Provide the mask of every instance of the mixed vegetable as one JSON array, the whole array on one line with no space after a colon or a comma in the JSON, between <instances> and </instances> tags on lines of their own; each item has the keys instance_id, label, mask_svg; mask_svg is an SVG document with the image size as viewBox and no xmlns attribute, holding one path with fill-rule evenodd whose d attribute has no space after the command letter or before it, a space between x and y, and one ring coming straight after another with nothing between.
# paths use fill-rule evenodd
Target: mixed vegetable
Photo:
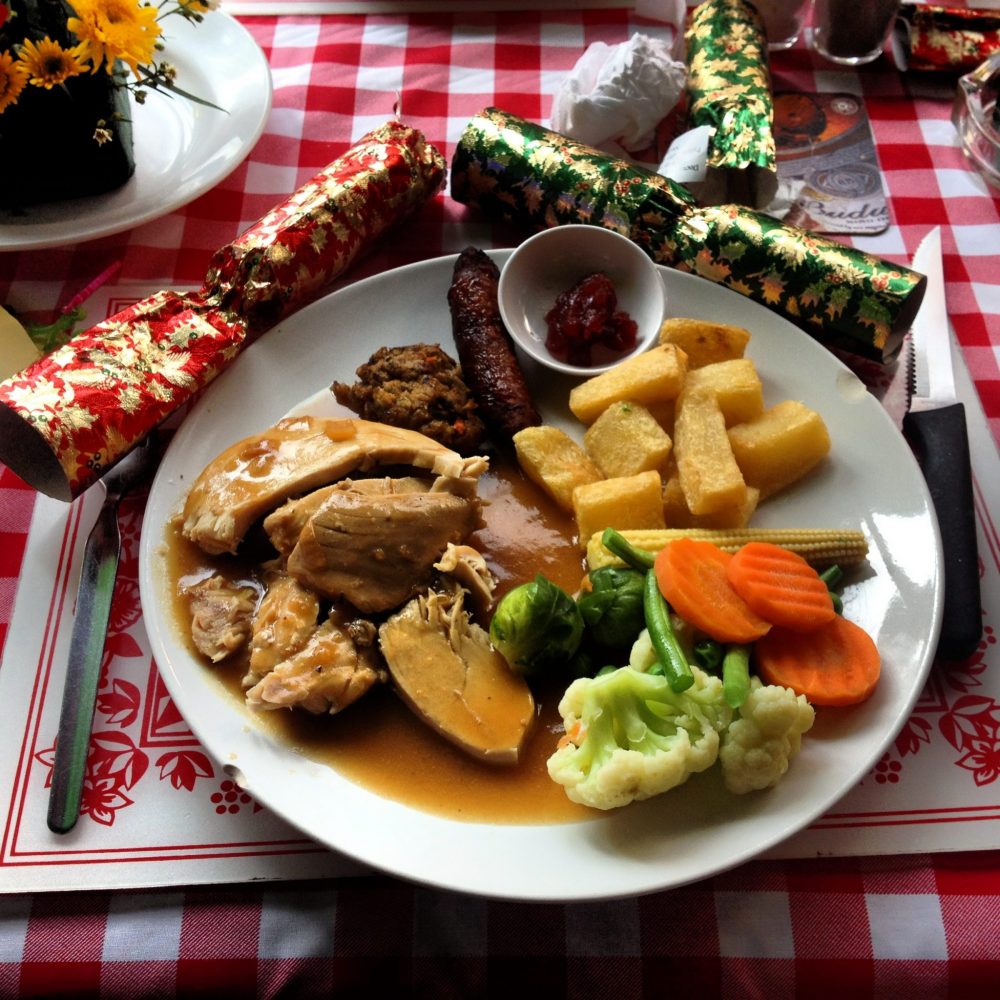
<instances>
[{"instance_id":1,"label":"mixed vegetable","mask_svg":"<svg viewBox=\"0 0 1000 1000\"><path fill-rule=\"evenodd\" d=\"M878 681L880 660L874 643L865 631L841 616L839 600L831 590L842 574L835 566L822 575L802 556L770 542L751 541L731 553L702 538L674 538L656 553L635 546L610 528L601 536L604 547L625 565L605 565L591 571L585 589L576 600L542 576L508 594L498 605L490 635L516 671L557 670L575 674L559 705L566 732L548 763L548 772L572 800L604 810L665 792L719 761L727 789L738 794L771 787L781 779L815 718L814 705L850 705L868 698Z\"/></svg>"}]
</instances>

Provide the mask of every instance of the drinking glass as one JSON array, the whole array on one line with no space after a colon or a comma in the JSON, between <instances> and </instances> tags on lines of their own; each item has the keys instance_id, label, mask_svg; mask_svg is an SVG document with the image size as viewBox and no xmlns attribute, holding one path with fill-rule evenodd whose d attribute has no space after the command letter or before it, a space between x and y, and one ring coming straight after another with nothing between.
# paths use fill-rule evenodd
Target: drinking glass
<instances>
[{"instance_id":1,"label":"drinking glass","mask_svg":"<svg viewBox=\"0 0 1000 1000\"><path fill-rule=\"evenodd\" d=\"M812 0L751 0L763 19L769 50L774 51L788 49L798 40Z\"/></svg>"},{"instance_id":2,"label":"drinking glass","mask_svg":"<svg viewBox=\"0 0 1000 1000\"><path fill-rule=\"evenodd\" d=\"M812 46L823 57L835 63L854 66L871 62L881 54L899 8L899 0L815 0L813 17Z\"/></svg>"}]
</instances>

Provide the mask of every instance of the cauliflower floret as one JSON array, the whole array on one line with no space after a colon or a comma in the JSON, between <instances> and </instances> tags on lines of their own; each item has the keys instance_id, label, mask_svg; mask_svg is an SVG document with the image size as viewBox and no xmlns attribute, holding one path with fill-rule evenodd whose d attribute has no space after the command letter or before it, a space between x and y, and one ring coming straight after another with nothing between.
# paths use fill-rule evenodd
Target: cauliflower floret
<instances>
[{"instance_id":1,"label":"cauliflower floret","mask_svg":"<svg viewBox=\"0 0 1000 1000\"><path fill-rule=\"evenodd\" d=\"M751 681L751 690L735 719L723 735L719 755L726 787L733 793L741 794L774 786L786 772L791 759L801 749L801 736L813 726L815 711L804 696L795 694L791 689L775 685L764 685L755 676Z\"/></svg>"},{"instance_id":2,"label":"cauliflower floret","mask_svg":"<svg viewBox=\"0 0 1000 1000\"><path fill-rule=\"evenodd\" d=\"M573 681L558 706L568 735L547 762L550 777L564 786L569 799L599 809L611 809L654 796L684 783L691 774L711 768L718 757L721 732L732 716L722 697L721 684L694 667L695 685L683 694L673 692L666 678L623 667L608 674Z\"/></svg>"},{"instance_id":3,"label":"cauliflower floret","mask_svg":"<svg viewBox=\"0 0 1000 1000\"><path fill-rule=\"evenodd\" d=\"M725 701L723 682L720 677L708 673L696 666L691 666L694 682L691 687L684 691L685 696L694 700L716 730L721 733L729 724L732 718L732 711ZM628 666L639 672L662 674L662 667L659 663L648 630L644 628L639 634L630 651Z\"/></svg>"}]
</instances>

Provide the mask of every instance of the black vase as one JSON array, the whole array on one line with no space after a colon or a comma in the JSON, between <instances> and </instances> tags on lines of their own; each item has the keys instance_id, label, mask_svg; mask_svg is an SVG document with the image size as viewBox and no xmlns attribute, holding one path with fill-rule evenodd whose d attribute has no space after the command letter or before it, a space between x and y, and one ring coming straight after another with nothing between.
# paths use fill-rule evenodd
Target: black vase
<instances>
[{"instance_id":1,"label":"black vase","mask_svg":"<svg viewBox=\"0 0 1000 1000\"><path fill-rule=\"evenodd\" d=\"M11 212L34 204L102 194L122 186L135 172L130 102L124 87L126 68L119 63L112 75L103 67L96 72L69 78L63 85L47 89L27 84L16 103L0 113L0 207ZM0 49L10 49L28 37L38 41L46 35L66 47L77 42L67 34L65 23L71 12L62 0L13 0L11 7L15 15L0 30ZM95 136L99 128L107 130L101 143Z\"/></svg>"}]
</instances>

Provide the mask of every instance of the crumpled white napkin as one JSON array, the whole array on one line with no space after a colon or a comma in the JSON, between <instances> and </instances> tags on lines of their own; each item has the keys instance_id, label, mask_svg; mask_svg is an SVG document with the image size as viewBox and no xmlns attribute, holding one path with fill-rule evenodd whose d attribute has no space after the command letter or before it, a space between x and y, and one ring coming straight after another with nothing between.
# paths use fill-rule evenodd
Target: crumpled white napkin
<instances>
[{"instance_id":1,"label":"crumpled white napkin","mask_svg":"<svg viewBox=\"0 0 1000 1000\"><path fill-rule=\"evenodd\" d=\"M673 108L683 93L686 77L686 65L672 58L670 47L658 39L637 33L627 42L612 47L601 41L591 44L562 83L554 97L551 118L552 129L591 146L602 148L610 144L619 146L630 152L646 149L652 141L656 127Z\"/></svg>"}]
</instances>

